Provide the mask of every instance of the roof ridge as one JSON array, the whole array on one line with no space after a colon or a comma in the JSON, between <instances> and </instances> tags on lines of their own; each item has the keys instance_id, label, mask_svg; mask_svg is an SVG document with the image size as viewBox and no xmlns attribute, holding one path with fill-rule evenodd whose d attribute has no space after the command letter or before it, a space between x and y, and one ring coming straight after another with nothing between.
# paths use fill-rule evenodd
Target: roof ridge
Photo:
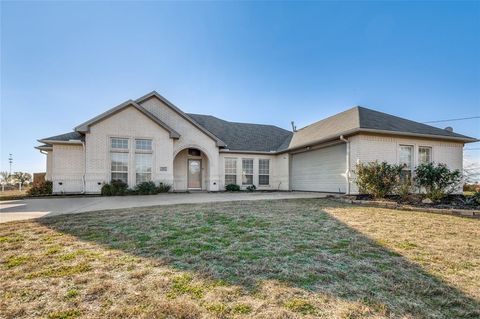
<instances>
[{"instance_id":1,"label":"roof ridge","mask_svg":"<svg viewBox=\"0 0 480 319\"><path fill-rule=\"evenodd\" d=\"M341 112L337 113L322 119L309 124L297 130L298 131L300 131L321 122L325 122L329 119L333 118L351 111L356 109L357 113L357 116L358 124L360 124L360 122L359 118L360 114L359 109L364 107L362 107L357 105Z\"/></svg>"},{"instance_id":2,"label":"roof ridge","mask_svg":"<svg viewBox=\"0 0 480 319\"><path fill-rule=\"evenodd\" d=\"M252 123L245 122L241 122L229 121L215 116L206 114L191 113L187 113L185 114L191 115L195 115L212 117L221 121L222 121L233 124L241 124L250 125L265 126L272 127L283 130L288 132L292 132L290 131L275 125L271 124Z\"/></svg>"}]
</instances>

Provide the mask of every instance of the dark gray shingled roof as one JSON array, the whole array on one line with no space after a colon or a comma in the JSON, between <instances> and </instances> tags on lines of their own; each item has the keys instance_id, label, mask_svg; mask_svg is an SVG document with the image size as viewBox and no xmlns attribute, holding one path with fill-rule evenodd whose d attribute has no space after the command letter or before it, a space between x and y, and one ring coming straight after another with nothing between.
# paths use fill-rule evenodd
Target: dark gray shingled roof
<instances>
[{"instance_id":1,"label":"dark gray shingled roof","mask_svg":"<svg viewBox=\"0 0 480 319\"><path fill-rule=\"evenodd\" d=\"M40 141L62 141L77 140L84 141L84 135L78 132L71 132L63 134L41 139Z\"/></svg>"},{"instance_id":2,"label":"dark gray shingled roof","mask_svg":"<svg viewBox=\"0 0 480 319\"><path fill-rule=\"evenodd\" d=\"M257 151L266 152L284 150L288 145L293 133L284 129L271 125L230 122L209 115L191 114L186 114L200 125L213 134L218 138L227 144L226 148L230 150L253 151Z\"/></svg>"},{"instance_id":3,"label":"dark gray shingled roof","mask_svg":"<svg viewBox=\"0 0 480 319\"><path fill-rule=\"evenodd\" d=\"M363 107L358 106L357 108L359 118L360 128L383 130L397 132L414 133L419 134L445 136L448 137L469 138L469 137L443 129L391 115Z\"/></svg>"},{"instance_id":4,"label":"dark gray shingled roof","mask_svg":"<svg viewBox=\"0 0 480 319\"><path fill-rule=\"evenodd\" d=\"M409 120L363 107L357 106L350 109L309 125L295 132L289 147L290 149L304 146L326 140L338 138L341 135L350 135L361 132L376 132L385 134L389 132L414 136L418 136L458 139L467 142L476 141L473 138L421 123Z\"/></svg>"}]
</instances>

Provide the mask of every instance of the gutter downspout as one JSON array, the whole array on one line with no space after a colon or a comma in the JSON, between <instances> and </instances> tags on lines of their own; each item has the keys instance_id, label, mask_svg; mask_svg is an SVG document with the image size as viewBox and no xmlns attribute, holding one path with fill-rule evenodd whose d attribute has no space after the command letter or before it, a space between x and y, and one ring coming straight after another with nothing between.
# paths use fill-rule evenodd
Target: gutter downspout
<instances>
[{"instance_id":1,"label":"gutter downspout","mask_svg":"<svg viewBox=\"0 0 480 319\"><path fill-rule=\"evenodd\" d=\"M82 178L82 185L83 191L82 189L82 194L85 194L86 192L86 163L87 165L86 156L86 150L85 141L82 141L83 154L84 158L84 170Z\"/></svg>"},{"instance_id":2,"label":"gutter downspout","mask_svg":"<svg viewBox=\"0 0 480 319\"><path fill-rule=\"evenodd\" d=\"M344 137L342 134L340 137L340 140L346 143L346 194L349 195L350 193L350 143L348 139L344 138Z\"/></svg>"}]
</instances>

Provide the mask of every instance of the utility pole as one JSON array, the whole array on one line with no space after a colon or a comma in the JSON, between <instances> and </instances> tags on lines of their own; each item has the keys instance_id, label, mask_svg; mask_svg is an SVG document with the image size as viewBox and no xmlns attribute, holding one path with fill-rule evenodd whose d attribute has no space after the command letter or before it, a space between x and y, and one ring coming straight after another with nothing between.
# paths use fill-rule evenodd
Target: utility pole
<instances>
[{"instance_id":1,"label":"utility pole","mask_svg":"<svg viewBox=\"0 0 480 319\"><path fill-rule=\"evenodd\" d=\"M9 172L10 176L12 173L12 169L13 157L11 153L9 155L8 161L9 160L10 171Z\"/></svg>"}]
</instances>

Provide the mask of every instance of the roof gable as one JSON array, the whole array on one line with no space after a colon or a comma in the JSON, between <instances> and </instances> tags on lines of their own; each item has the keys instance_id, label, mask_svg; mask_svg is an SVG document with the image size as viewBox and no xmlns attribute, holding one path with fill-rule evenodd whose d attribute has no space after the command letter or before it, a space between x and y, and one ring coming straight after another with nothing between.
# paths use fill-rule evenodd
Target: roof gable
<instances>
[{"instance_id":1,"label":"roof gable","mask_svg":"<svg viewBox=\"0 0 480 319\"><path fill-rule=\"evenodd\" d=\"M363 107L357 106L307 126L294 133L289 149L302 147L336 138L342 135L349 135L364 132L368 132L386 134L397 134L422 137L457 140L463 142L471 142L476 141L476 139L425 124L413 121L370 109Z\"/></svg>"},{"instance_id":2,"label":"roof gable","mask_svg":"<svg viewBox=\"0 0 480 319\"><path fill-rule=\"evenodd\" d=\"M150 99L155 98L159 100L166 106L172 110L184 119L216 142L217 146L222 147L226 146L226 143L220 138L204 127L198 123L191 117L164 97L155 91L153 91L135 100L136 103L141 104L145 102Z\"/></svg>"},{"instance_id":3,"label":"roof gable","mask_svg":"<svg viewBox=\"0 0 480 319\"><path fill-rule=\"evenodd\" d=\"M180 134L156 117L140 105L134 101L129 100L97 116L79 125L75 129L74 131L84 133L89 132L90 126L95 124L127 108L128 107L132 107L136 109L160 126L169 132L171 138L179 138Z\"/></svg>"}]
</instances>

